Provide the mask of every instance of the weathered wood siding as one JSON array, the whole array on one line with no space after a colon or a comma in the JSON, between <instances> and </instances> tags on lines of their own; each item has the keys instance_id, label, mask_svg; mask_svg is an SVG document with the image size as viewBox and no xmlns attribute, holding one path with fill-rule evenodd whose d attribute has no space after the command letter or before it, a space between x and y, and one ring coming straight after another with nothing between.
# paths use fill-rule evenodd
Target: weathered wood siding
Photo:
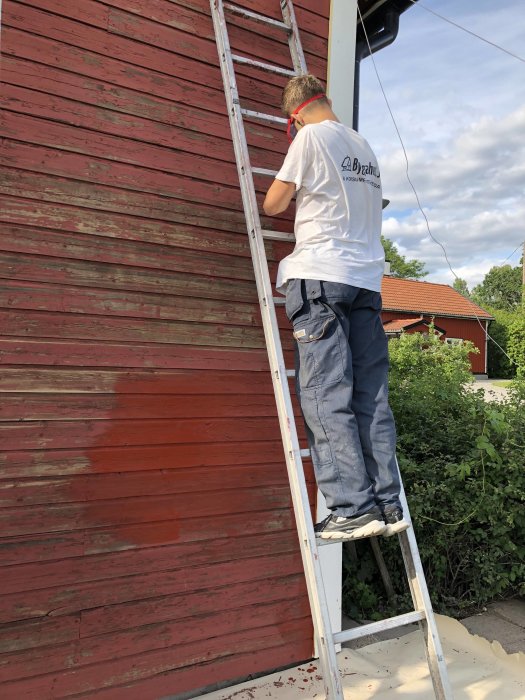
<instances>
[{"instance_id":1,"label":"weathered wood siding","mask_svg":"<svg viewBox=\"0 0 525 700\"><path fill-rule=\"evenodd\" d=\"M484 330L486 326L486 321L482 318L479 323L476 319L457 318L435 315L423 314L424 317L429 323L434 319L435 324L444 330L447 338L459 338L470 341L479 349L479 354L472 353L469 356L473 373L485 373L486 369L486 336ZM416 319L423 315L418 313L414 314L392 311L383 311L382 316L383 322L400 318L410 318L412 314ZM406 332L415 332L410 329Z\"/></svg>"},{"instance_id":2,"label":"weathered wood siding","mask_svg":"<svg viewBox=\"0 0 525 700\"><path fill-rule=\"evenodd\" d=\"M75 697L144 700L178 694L300 661L312 655L312 632L261 326L208 0L4 0L2 11L3 87L0 301L0 435L0 663L1 697L18 700ZM325 77L329 0L298 0L296 10L311 71ZM235 51L289 66L288 48L281 36L238 20L230 35ZM283 130L252 123L248 129L252 159L264 167L277 168L288 145ZM247 68L239 70L240 92L248 105L263 110L279 103L282 81ZM279 17L279 1L241 0L238 4ZM285 250L281 244L267 245L272 271ZM291 231L290 217L264 224ZM268 183L257 182L261 196Z\"/></svg>"}]
</instances>

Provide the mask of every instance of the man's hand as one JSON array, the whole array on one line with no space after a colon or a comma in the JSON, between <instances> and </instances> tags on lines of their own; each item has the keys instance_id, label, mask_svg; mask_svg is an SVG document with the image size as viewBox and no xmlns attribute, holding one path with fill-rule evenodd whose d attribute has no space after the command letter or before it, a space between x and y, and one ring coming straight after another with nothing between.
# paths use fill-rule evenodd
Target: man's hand
<instances>
[{"instance_id":1,"label":"man's hand","mask_svg":"<svg viewBox=\"0 0 525 700\"><path fill-rule=\"evenodd\" d=\"M270 216L276 215L286 210L295 192L295 183L291 182L286 182L275 179L267 192L263 205L264 212Z\"/></svg>"}]
</instances>

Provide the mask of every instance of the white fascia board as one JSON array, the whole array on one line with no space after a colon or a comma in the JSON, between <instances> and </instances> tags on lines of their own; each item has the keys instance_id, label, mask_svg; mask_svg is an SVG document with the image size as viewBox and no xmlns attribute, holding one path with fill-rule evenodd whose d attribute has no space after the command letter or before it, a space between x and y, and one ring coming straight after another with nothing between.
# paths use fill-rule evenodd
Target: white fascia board
<instances>
[{"instance_id":1,"label":"white fascia board","mask_svg":"<svg viewBox=\"0 0 525 700\"><path fill-rule=\"evenodd\" d=\"M353 124L354 79L357 21L357 0L331 0L330 11L327 79L327 93L333 104L333 109L340 121L349 126Z\"/></svg>"},{"instance_id":2,"label":"white fascia board","mask_svg":"<svg viewBox=\"0 0 525 700\"><path fill-rule=\"evenodd\" d=\"M354 82L357 17L357 0L331 0L330 14L327 76L327 95L331 99L334 112L343 123L351 127L353 123ZM339 632L342 627L342 544L332 544L318 548L332 631ZM318 490L317 499L317 521L323 519L329 513L323 495Z\"/></svg>"}]
</instances>

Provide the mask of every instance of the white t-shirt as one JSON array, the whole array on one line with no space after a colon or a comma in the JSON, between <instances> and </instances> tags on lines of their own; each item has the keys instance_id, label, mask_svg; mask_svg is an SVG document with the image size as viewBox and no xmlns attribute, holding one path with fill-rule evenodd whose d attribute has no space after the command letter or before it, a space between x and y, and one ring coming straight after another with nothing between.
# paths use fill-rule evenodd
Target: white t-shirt
<instances>
[{"instance_id":1,"label":"white t-shirt","mask_svg":"<svg viewBox=\"0 0 525 700\"><path fill-rule=\"evenodd\" d=\"M291 145L276 179L295 183L297 192L295 227L296 244L293 252L280 262L277 279L277 290L284 293L288 279L312 279L337 282L380 292L384 266L384 253L380 240L382 212L382 194L380 174L376 158L366 140L356 132L340 122L326 120L320 123L306 125L300 129Z\"/></svg>"}]
</instances>

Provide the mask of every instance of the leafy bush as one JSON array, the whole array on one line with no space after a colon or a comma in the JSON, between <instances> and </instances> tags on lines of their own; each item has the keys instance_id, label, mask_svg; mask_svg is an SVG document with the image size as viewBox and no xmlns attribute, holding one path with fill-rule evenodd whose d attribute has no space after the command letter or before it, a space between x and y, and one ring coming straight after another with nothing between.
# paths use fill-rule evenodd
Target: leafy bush
<instances>
[{"instance_id":1,"label":"leafy bush","mask_svg":"<svg viewBox=\"0 0 525 700\"><path fill-rule=\"evenodd\" d=\"M510 357L517 367L517 376L520 377L525 378L525 315L521 314L515 317L508 329L508 340L507 349Z\"/></svg>"},{"instance_id":2,"label":"leafy bush","mask_svg":"<svg viewBox=\"0 0 525 700\"><path fill-rule=\"evenodd\" d=\"M398 339L390 341L391 375L391 402L398 428L398 457L420 553L434 605L437 611L459 615L480 607L495 598L525 592L525 459L525 382L515 382L506 401L499 403L485 401L482 390L473 389L468 359L473 347L468 344L452 346L443 343L434 335L404 334ZM367 540L356 542L357 558L345 553L344 608L350 615L374 619L409 608L409 598L397 538L381 540L381 545L396 593L388 601Z\"/></svg>"},{"instance_id":3,"label":"leafy bush","mask_svg":"<svg viewBox=\"0 0 525 700\"><path fill-rule=\"evenodd\" d=\"M516 368L502 350L508 353L508 348L509 328L515 318L515 313L490 308L486 310L493 315L495 320L490 322L488 331L491 337L496 341L497 345L492 342L488 342L488 355L487 360L489 377L500 378L513 378L516 374Z\"/></svg>"}]
</instances>

